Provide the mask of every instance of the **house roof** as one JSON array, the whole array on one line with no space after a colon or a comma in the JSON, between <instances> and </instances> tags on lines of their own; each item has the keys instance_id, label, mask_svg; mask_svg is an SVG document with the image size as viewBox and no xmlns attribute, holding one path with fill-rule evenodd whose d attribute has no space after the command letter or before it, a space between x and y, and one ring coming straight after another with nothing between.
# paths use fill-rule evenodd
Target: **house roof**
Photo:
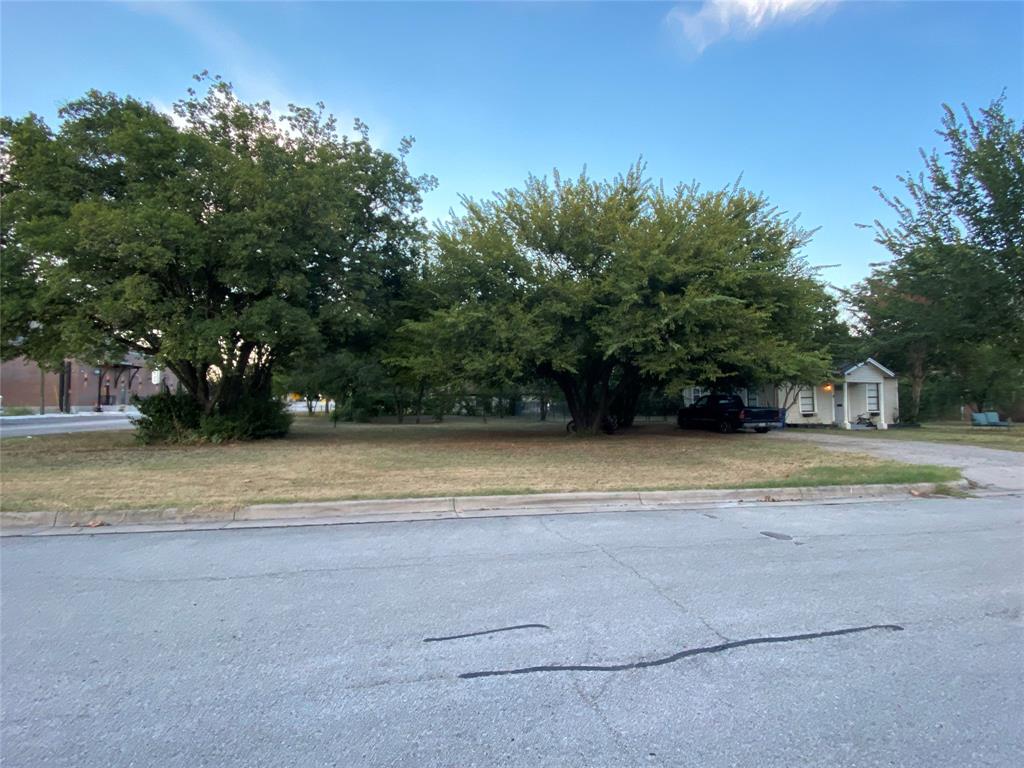
<instances>
[{"instance_id":1,"label":"house roof","mask_svg":"<svg viewBox=\"0 0 1024 768\"><path fill-rule=\"evenodd\" d=\"M888 377L895 378L896 374L873 358L869 357L865 360L860 362L853 362L843 363L838 366L839 372L846 376L864 365L871 364Z\"/></svg>"}]
</instances>

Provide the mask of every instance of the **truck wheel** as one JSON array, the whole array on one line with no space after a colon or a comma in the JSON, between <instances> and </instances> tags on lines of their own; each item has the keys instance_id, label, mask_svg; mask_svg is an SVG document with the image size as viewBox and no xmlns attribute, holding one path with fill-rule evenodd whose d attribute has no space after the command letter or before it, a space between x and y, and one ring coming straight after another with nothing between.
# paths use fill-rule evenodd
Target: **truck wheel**
<instances>
[{"instance_id":1,"label":"truck wheel","mask_svg":"<svg viewBox=\"0 0 1024 768\"><path fill-rule=\"evenodd\" d=\"M722 419L718 424L718 431L723 434L728 434L734 432L734 426L730 421Z\"/></svg>"},{"instance_id":2,"label":"truck wheel","mask_svg":"<svg viewBox=\"0 0 1024 768\"><path fill-rule=\"evenodd\" d=\"M755 432L759 434L764 434L768 432L770 428L762 427L758 427L760 428L755 428Z\"/></svg>"},{"instance_id":3,"label":"truck wheel","mask_svg":"<svg viewBox=\"0 0 1024 768\"><path fill-rule=\"evenodd\" d=\"M576 424L575 420L570 420L566 426L566 430L568 434L576 434Z\"/></svg>"}]
</instances>

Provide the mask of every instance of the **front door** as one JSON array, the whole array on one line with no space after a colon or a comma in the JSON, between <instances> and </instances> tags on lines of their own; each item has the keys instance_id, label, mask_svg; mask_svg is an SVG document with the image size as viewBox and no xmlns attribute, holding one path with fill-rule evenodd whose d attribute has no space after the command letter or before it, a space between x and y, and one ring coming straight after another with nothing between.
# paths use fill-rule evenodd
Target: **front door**
<instances>
[{"instance_id":1,"label":"front door","mask_svg":"<svg viewBox=\"0 0 1024 768\"><path fill-rule=\"evenodd\" d=\"M834 386L833 396L835 404L835 421L837 425L842 425L845 420L848 419L848 416L844 416L845 406L843 395L844 394L842 386Z\"/></svg>"}]
</instances>

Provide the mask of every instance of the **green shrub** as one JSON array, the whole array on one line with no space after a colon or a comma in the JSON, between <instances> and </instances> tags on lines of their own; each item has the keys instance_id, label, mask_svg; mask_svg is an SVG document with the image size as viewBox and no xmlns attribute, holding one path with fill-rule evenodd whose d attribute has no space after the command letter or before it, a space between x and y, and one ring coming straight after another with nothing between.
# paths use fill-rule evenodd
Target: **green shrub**
<instances>
[{"instance_id":1,"label":"green shrub","mask_svg":"<svg viewBox=\"0 0 1024 768\"><path fill-rule=\"evenodd\" d=\"M199 438L199 429L203 414L201 407L193 398L184 393L173 394L166 391L143 399L137 398L133 400L141 415L133 420L136 430L136 436L139 441L146 444L163 442L176 443L198 442Z\"/></svg>"},{"instance_id":2,"label":"green shrub","mask_svg":"<svg viewBox=\"0 0 1024 768\"><path fill-rule=\"evenodd\" d=\"M184 393L163 393L135 401L141 416L134 420L138 441L145 443L190 443L205 442L218 443L234 440L248 440L284 436L291 425L291 416L282 402L272 398L246 397L239 401L230 412L218 411L207 415L193 398Z\"/></svg>"},{"instance_id":3,"label":"green shrub","mask_svg":"<svg viewBox=\"0 0 1024 768\"><path fill-rule=\"evenodd\" d=\"M271 398L244 397L230 413L216 413L201 418L200 435L203 440L215 443L233 440L250 440L284 436L289 430L293 416L287 412L285 404L278 400Z\"/></svg>"},{"instance_id":4,"label":"green shrub","mask_svg":"<svg viewBox=\"0 0 1024 768\"><path fill-rule=\"evenodd\" d=\"M19 406L10 406L2 409L2 413L0 415L7 416L23 416L36 414L37 410L29 407Z\"/></svg>"}]
</instances>

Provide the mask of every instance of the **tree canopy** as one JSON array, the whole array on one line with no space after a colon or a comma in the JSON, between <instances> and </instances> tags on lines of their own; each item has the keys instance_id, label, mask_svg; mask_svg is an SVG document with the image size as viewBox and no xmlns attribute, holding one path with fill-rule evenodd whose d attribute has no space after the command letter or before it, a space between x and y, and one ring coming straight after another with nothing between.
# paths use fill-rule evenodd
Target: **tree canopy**
<instances>
[{"instance_id":1,"label":"tree canopy","mask_svg":"<svg viewBox=\"0 0 1024 768\"><path fill-rule=\"evenodd\" d=\"M890 251L894 258L853 289L851 300L863 336L885 358L910 376L912 396L907 415L916 419L925 380L932 372L958 377L965 401L990 405L994 386L1005 376L1019 381L1024 363L1024 130L1005 114L1002 97L974 116L965 106L962 120L950 106L944 106L942 126L937 132L944 142L944 151L921 152L924 171L899 177L906 189L907 199L879 192L895 213L895 223L875 222L876 240Z\"/></svg>"},{"instance_id":2,"label":"tree canopy","mask_svg":"<svg viewBox=\"0 0 1024 768\"><path fill-rule=\"evenodd\" d=\"M560 388L579 430L594 431L611 415L628 424L644 386L658 385L676 392L687 384L720 385L819 380L828 374L828 353L816 340L834 305L797 253L811 235L778 212L764 197L737 187L704 193L697 185L682 185L670 192L650 183L639 165L611 181L593 181L584 174L573 180L529 178L523 189L510 189L487 201L464 200L465 211L438 231L425 277L436 296L436 305L426 318L407 322L399 332L411 353L395 360L430 378L446 373L466 381L505 383L542 379Z\"/></svg>"},{"instance_id":3,"label":"tree canopy","mask_svg":"<svg viewBox=\"0 0 1024 768\"><path fill-rule=\"evenodd\" d=\"M168 366L205 413L230 412L245 397L269 397L272 371L329 351L368 345L396 320L390 314L415 274L423 239L419 197L433 179L411 177L404 159L412 141L404 140L397 155L373 148L361 123L355 139L341 135L323 108L290 107L284 117L276 117L268 103L247 104L238 99L229 83L205 75L196 77L205 93L193 91L175 106L173 118L136 99L93 91L63 107L56 131L35 115L3 120L3 352L47 360L75 355L85 348L140 352Z\"/></svg>"}]
</instances>

